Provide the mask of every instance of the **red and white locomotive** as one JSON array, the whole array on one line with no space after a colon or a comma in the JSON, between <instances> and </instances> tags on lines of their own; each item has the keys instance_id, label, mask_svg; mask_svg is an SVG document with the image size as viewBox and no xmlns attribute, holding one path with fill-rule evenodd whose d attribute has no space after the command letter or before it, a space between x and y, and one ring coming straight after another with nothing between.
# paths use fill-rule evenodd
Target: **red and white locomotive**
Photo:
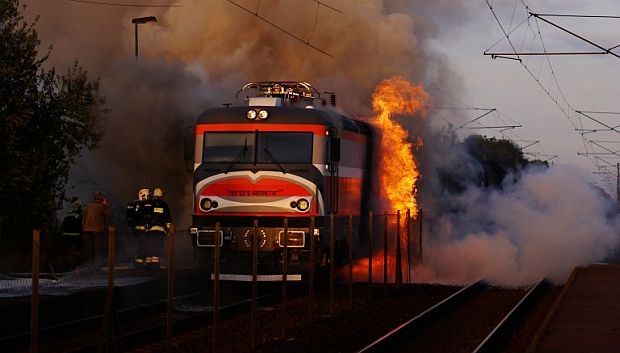
<instances>
[{"instance_id":1,"label":"red and white locomotive","mask_svg":"<svg viewBox=\"0 0 620 353\"><path fill-rule=\"evenodd\" d=\"M220 278L226 280L250 280L253 234L257 232L259 249L258 264L259 281L281 280L284 217L288 219L288 280L300 280L307 271L310 251L310 237L315 237L316 264L329 262L328 215L333 214L360 216L368 210L371 185L371 127L366 123L344 116L334 108L336 96L330 95L330 105L310 84L303 82L260 82L246 84L236 95L242 94L247 105L222 107L207 110L201 114L196 123L193 182L194 202L192 225L189 230L196 254L206 266L212 264L213 247L216 242L222 244ZM338 244L345 244L344 237L340 234L335 237ZM220 221L220 234L215 234L215 224ZM315 228L311 228L311 216L315 216ZM258 228L254 228L254 220L258 220Z\"/></svg>"}]
</instances>

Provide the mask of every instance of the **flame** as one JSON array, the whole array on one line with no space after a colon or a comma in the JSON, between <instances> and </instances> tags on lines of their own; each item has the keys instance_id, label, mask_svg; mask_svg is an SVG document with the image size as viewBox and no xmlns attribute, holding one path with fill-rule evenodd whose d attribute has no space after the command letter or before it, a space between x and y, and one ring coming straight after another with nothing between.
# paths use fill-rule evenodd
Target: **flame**
<instances>
[{"instance_id":1,"label":"flame","mask_svg":"<svg viewBox=\"0 0 620 353\"><path fill-rule=\"evenodd\" d=\"M377 114L371 121L381 132L382 136L380 150L380 175L381 187L389 202L390 210L410 210L412 216L417 215L418 211L416 199L416 182L420 176L413 150L422 146L421 138L415 139L415 144L408 141L408 132L397 122L392 119L392 114L425 114L425 108L430 98L429 94L420 86L407 81L404 77L398 76L383 81L378 85L373 94L373 108Z\"/></svg>"},{"instance_id":2,"label":"flame","mask_svg":"<svg viewBox=\"0 0 620 353\"><path fill-rule=\"evenodd\" d=\"M373 92L373 108L377 114L371 119L371 123L381 131L381 137L379 171L381 188L382 192L386 197L391 210L409 210L412 218L417 217L418 211L416 199L416 183L420 175L416 160L413 152L422 146L422 138L415 138L410 142L409 134L402 125L391 118L395 114L422 115L426 113L425 107L430 100L430 95L420 86L407 81L404 77L399 76L382 81ZM386 261L388 283L394 281L397 264L394 237L391 233ZM392 227L397 226L401 227L401 263L402 273L406 274L411 265L404 258L405 250L409 245L403 231L405 213L401 213L401 218L398 222L393 218L389 221ZM384 276L384 249L375 249L372 260L373 282L382 281ZM353 275L356 280L365 280L368 275L369 258L360 258L352 264Z\"/></svg>"}]
</instances>

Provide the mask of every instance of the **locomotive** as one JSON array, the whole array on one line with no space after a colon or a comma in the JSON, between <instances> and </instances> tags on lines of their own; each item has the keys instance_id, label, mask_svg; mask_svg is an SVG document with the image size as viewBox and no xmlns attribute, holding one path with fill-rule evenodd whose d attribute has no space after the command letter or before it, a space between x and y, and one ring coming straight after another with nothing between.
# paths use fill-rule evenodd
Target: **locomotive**
<instances>
[{"instance_id":1,"label":"locomotive","mask_svg":"<svg viewBox=\"0 0 620 353\"><path fill-rule=\"evenodd\" d=\"M220 280L251 281L253 237L258 241L258 281L280 281L282 277L284 219L287 218L288 280L299 281L309 272L310 244L315 243L315 262L319 267L337 259L329 259L329 215L352 215L356 217L368 212L371 189L372 129L369 124L346 116L335 108L335 95L331 92L328 100L321 97L321 93L307 82L250 82L235 94L245 102L238 106L229 105L204 111L198 118L195 126L193 178L193 206L192 223L189 229L195 256L206 268L212 268L215 243L221 245ZM345 233L341 231L335 235L335 249L346 245ZM216 221L220 223L220 234L216 234Z\"/></svg>"}]
</instances>

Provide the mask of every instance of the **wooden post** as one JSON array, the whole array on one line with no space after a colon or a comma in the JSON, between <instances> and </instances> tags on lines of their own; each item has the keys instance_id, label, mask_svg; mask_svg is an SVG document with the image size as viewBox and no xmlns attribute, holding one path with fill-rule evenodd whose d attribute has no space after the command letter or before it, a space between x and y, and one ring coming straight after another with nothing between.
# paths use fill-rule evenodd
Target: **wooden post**
<instances>
[{"instance_id":1,"label":"wooden post","mask_svg":"<svg viewBox=\"0 0 620 353\"><path fill-rule=\"evenodd\" d=\"M119 340L118 325L116 319L114 292L115 266L115 236L116 234L114 225L110 225L107 232L108 238L107 281L107 295L104 310L102 324L99 335L99 342L97 348L97 353L105 352L116 352L120 349L118 348Z\"/></svg>"},{"instance_id":2,"label":"wooden post","mask_svg":"<svg viewBox=\"0 0 620 353\"><path fill-rule=\"evenodd\" d=\"M34 229L33 232L32 255L32 280L31 307L30 330L30 353L38 353L38 319L39 289L39 271L40 249L40 229Z\"/></svg>"},{"instance_id":3,"label":"wooden post","mask_svg":"<svg viewBox=\"0 0 620 353\"><path fill-rule=\"evenodd\" d=\"M397 210L396 229L396 260L395 269L396 271L395 276L396 288L400 288L402 284L402 264L401 243L400 210Z\"/></svg>"},{"instance_id":4,"label":"wooden post","mask_svg":"<svg viewBox=\"0 0 620 353\"><path fill-rule=\"evenodd\" d=\"M114 289L115 267L115 226L111 225L108 230L108 272L107 279L108 284L107 288L108 292L108 295L113 295Z\"/></svg>"},{"instance_id":5,"label":"wooden post","mask_svg":"<svg viewBox=\"0 0 620 353\"><path fill-rule=\"evenodd\" d=\"M213 295L213 321L212 328L213 332L212 343L212 351L213 353L217 352L217 326L219 319L219 310L220 288L220 267L221 245L222 237L220 237L221 227L219 220L215 225L214 248L214 282L213 286L214 290Z\"/></svg>"},{"instance_id":6,"label":"wooden post","mask_svg":"<svg viewBox=\"0 0 620 353\"><path fill-rule=\"evenodd\" d=\"M411 218L411 214L409 208L406 213L406 239L407 247L406 251L407 259L407 283L410 284L411 282L411 228L410 230L411 221L410 223Z\"/></svg>"},{"instance_id":7,"label":"wooden post","mask_svg":"<svg viewBox=\"0 0 620 353\"><path fill-rule=\"evenodd\" d=\"M174 287L174 255L175 229L174 225L170 225L167 234L167 260L168 264L167 273L167 352L170 353L172 350L173 326L173 311L174 305L173 301Z\"/></svg>"},{"instance_id":8,"label":"wooden post","mask_svg":"<svg viewBox=\"0 0 620 353\"><path fill-rule=\"evenodd\" d=\"M329 230L330 256L329 260L330 264L330 279L329 314L333 315L334 311L334 292L335 290L334 285L335 277L334 279L335 271L335 248L334 250L335 244L335 236L334 215L332 212L329 217Z\"/></svg>"},{"instance_id":9,"label":"wooden post","mask_svg":"<svg viewBox=\"0 0 620 353\"><path fill-rule=\"evenodd\" d=\"M387 295L388 285L388 249L388 216L387 212L384 212L384 246L383 257L384 261L383 265L383 271L384 291L384 295Z\"/></svg>"},{"instance_id":10,"label":"wooden post","mask_svg":"<svg viewBox=\"0 0 620 353\"><path fill-rule=\"evenodd\" d=\"M349 306L352 306L353 302L353 226L352 215L348 215L348 250L349 272L349 277L348 294Z\"/></svg>"},{"instance_id":11,"label":"wooden post","mask_svg":"<svg viewBox=\"0 0 620 353\"><path fill-rule=\"evenodd\" d=\"M420 265L424 264L423 263L423 210L421 209L419 213L419 247L420 261Z\"/></svg>"},{"instance_id":12,"label":"wooden post","mask_svg":"<svg viewBox=\"0 0 620 353\"><path fill-rule=\"evenodd\" d=\"M316 217L312 216L309 231L310 250L309 273L309 288L308 311L308 316L311 322L313 319L313 308L314 286L314 277L316 264L315 263L315 238L314 234L315 222L315 218Z\"/></svg>"},{"instance_id":13,"label":"wooden post","mask_svg":"<svg viewBox=\"0 0 620 353\"><path fill-rule=\"evenodd\" d=\"M369 299L373 298L372 297L372 292L373 258L373 214L370 210L368 221L368 291Z\"/></svg>"},{"instance_id":14,"label":"wooden post","mask_svg":"<svg viewBox=\"0 0 620 353\"><path fill-rule=\"evenodd\" d=\"M251 351L254 351L256 346L256 319L257 297L257 287L258 257L259 239L258 219L255 219L253 224L252 247L252 274L251 297L251 314L250 327L251 335Z\"/></svg>"},{"instance_id":15,"label":"wooden post","mask_svg":"<svg viewBox=\"0 0 620 353\"><path fill-rule=\"evenodd\" d=\"M282 265L282 298L281 321L281 338L284 340L286 337L286 327L287 305L287 289L288 259L288 218L284 216L283 242Z\"/></svg>"}]
</instances>

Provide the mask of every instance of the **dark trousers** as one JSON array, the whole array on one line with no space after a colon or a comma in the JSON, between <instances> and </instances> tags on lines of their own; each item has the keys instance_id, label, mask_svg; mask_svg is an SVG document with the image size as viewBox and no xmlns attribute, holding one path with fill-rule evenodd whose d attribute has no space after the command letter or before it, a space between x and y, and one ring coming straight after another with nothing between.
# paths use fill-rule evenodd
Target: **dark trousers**
<instances>
[{"instance_id":1,"label":"dark trousers","mask_svg":"<svg viewBox=\"0 0 620 353\"><path fill-rule=\"evenodd\" d=\"M160 231L148 231L145 233L141 233L137 235L138 243L137 257L144 259L147 257L151 257L155 256L161 258L163 257L166 234Z\"/></svg>"},{"instance_id":2,"label":"dark trousers","mask_svg":"<svg viewBox=\"0 0 620 353\"><path fill-rule=\"evenodd\" d=\"M107 237L105 232L85 232L85 234L87 245L87 258L93 260L98 263L103 261L107 256Z\"/></svg>"}]
</instances>

